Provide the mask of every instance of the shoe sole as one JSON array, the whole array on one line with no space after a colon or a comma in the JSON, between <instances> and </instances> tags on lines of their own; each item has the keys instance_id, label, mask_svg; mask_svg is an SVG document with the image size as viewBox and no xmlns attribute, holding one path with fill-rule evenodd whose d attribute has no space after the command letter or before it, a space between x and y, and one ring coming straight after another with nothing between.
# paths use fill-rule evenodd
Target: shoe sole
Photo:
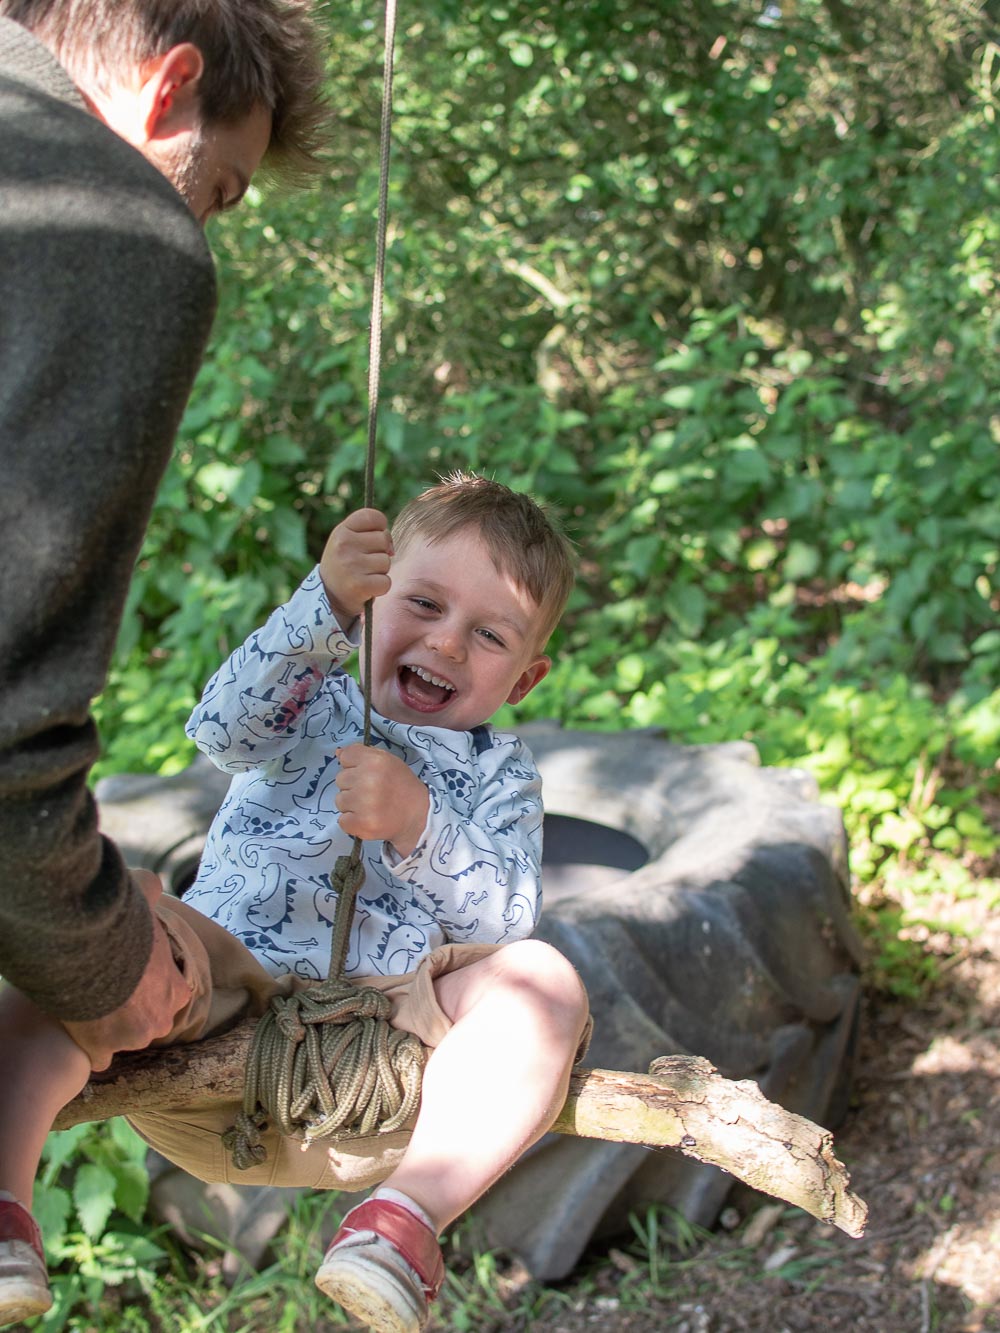
<instances>
[{"instance_id":1,"label":"shoe sole","mask_svg":"<svg viewBox=\"0 0 1000 1333\"><path fill-rule=\"evenodd\" d=\"M3 1295L0 1301L0 1328L46 1313L52 1307L52 1293L47 1290L40 1290L36 1283L29 1282L19 1283L7 1277L3 1284Z\"/></svg>"},{"instance_id":2,"label":"shoe sole","mask_svg":"<svg viewBox=\"0 0 1000 1333\"><path fill-rule=\"evenodd\" d=\"M418 1333L425 1325L425 1312L414 1302L406 1300L406 1293L378 1267L363 1261L354 1261L349 1253L337 1254L335 1263L321 1265L315 1279L316 1285L326 1295L339 1304L346 1312L365 1324L376 1333Z\"/></svg>"}]
</instances>

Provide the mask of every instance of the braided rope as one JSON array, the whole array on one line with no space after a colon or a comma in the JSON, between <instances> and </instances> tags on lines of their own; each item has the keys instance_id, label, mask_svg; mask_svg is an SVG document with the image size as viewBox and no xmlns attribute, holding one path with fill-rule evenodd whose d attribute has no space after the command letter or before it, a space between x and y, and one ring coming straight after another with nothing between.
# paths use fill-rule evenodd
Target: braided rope
<instances>
[{"instance_id":1,"label":"braided rope","mask_svg":"<svg viewBox=\"0 0 1000 1333\"><path fill-rule=\"evenodd\" d=\"M333 978L288 997L277 996L256 1026L248 1057L242 1109L222 1140L238 1169L245 1170L267 1159L260 1132L271 1122L284 1137L303 1138L307 1143L326 1138L336 1140L390 1132L404 1127L419 1106L425 1049L414 1035L390 1026L391 1001L372 987L358 987L341 978Z\"/></svg>"},{"instance_id":2,"label":"braided rope","mask_svg":"<svg viewBox=\"0 0 1000 1333\"><path fill-rule=\"evenodd\" d=\"M417 1038L390 1025L391 1002L377 989L353 985L344 974L355 900L364 878L360 839L355 837L350 855L338 857L331 881L337 897L327 981L289 996L277 996L257 1024L248 1054L242 1108L223 1140L237 1169L244 1170L267 1160L261 1132L272 1123L283 1136L313 1141L326 1138L339 1139L391 1132L404 1126L419 1106L425 1052ZM385 41L376 258L370 338L365 506L373 505L375 447L380 373L396 0L386 0ZM371 680L373 602L365 606L363 648L364 670L364 744L371 742Z\"/></svg>"}]
</instances>

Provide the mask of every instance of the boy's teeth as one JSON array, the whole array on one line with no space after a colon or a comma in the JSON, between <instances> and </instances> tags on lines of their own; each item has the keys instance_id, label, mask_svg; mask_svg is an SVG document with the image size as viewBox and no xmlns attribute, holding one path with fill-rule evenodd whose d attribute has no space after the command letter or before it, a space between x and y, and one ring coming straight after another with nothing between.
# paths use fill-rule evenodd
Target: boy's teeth
<instances>
[{"instance_id":1,"label":"boy's teeth","mask_svg":"<svg viewBox=\"0 0 1000 1333\"><path fill-rule=\"evenodd\" d=\"M449 682L443 679L437 677L423 668L418 666L410 666L409 669L415 674L426 681L446 690L454 691L454 686Z\"/></svg>"}]
</instances>

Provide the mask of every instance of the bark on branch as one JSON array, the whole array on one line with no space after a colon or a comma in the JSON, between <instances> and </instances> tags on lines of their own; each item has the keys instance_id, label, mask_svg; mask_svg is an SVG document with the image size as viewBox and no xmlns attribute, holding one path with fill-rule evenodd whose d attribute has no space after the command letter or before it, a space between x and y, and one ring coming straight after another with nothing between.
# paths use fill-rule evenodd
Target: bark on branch
<instances>
[{"instance_id":1,"label":"bark on branch","mask_svg":"<svg viewBox=\"0 0 1000 1333\"><path fill-rule=\"evenodd\" d=\"M568 1097L552 1129L564 1134L678 1150L690 1158L719 1167L756 1190L792 1204L857 1238L864 1233L867 1205L849 1190L849 1174L834 1154L832 1136L821 1127L768 1101L752 1081L731 1081L720 1076L706 1059L671 1055L653 1062L648 1074L580 1068L572 1076ZM163 1110L209 1100L239 1100L242 1094L243 1072L253 1026L250 1022L194 1044L118 1056L108 1073L96 1076L58 1117L55 1128L150 1110Z\"/></svg>"}]
</instances>

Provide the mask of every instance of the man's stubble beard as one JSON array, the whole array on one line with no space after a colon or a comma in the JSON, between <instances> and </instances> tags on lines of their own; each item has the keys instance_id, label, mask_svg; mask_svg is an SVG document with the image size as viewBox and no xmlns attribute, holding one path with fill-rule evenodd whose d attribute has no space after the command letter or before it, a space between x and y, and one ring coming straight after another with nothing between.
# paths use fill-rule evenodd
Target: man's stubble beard
<instances>
[{"instance_id":1,"label":"man's stubble beard","mask_svg":"<svg viewBox=\"0 0 1000 1333\"><path fill-rule=\"evenodd\" d=\"M203 127L199 125L187 138L183 147L158 146L148 145L146 155L149 161L171 182L193 211L196 192L203 168L206 137Z\"/></svg>"}]
</instances>

